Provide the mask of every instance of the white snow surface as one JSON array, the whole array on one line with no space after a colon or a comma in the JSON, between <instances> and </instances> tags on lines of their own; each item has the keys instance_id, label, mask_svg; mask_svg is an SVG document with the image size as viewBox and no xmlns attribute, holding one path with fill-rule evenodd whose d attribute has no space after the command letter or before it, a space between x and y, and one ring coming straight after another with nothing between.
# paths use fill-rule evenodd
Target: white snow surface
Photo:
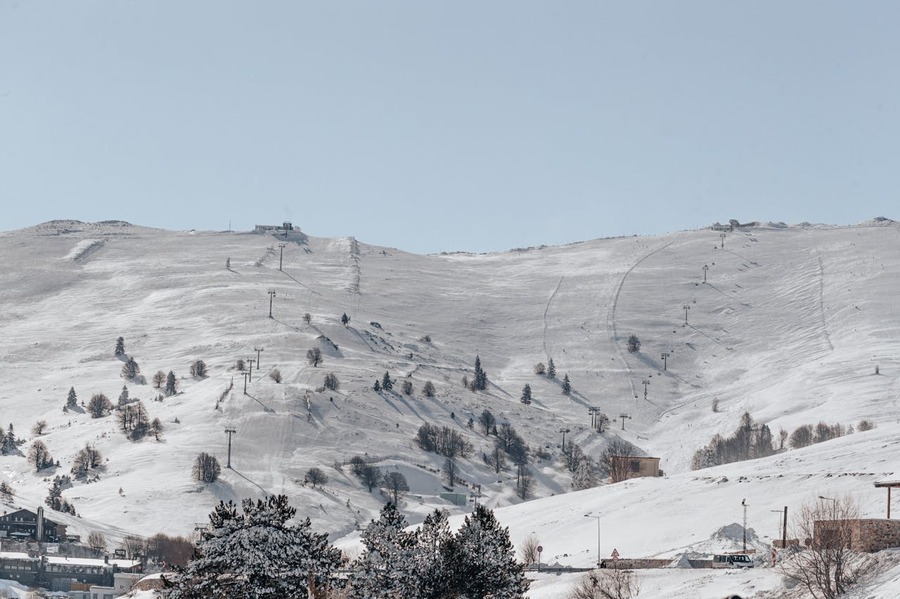
<instances>
[{"instance_id":1,"label":"white snow surface","mask_svg":"<svg viewBox=\"0 0 900 599\"><path fill-rule=\"evenodd\" d=\"M742 538L713 538L721 528L742 523L746 501L750 544L760 557L753 571L668 569L636 571L644 598L780 597L785 583L766 560L784 505L791 514L817 496L856 496L864 517L884 517L887 495L873 482L897 477L900 446L900 225L879 219L848 226L762 224L726 234L706 229L655 237L617 238L491 254L414 255L353 240L232 232L166 231L113 222L56 221L0 235L0 365L0 423L32 443L34 422L47 420L43 441L61 467L36 474L20 456L0 456L0 475L16 492L4 511L41 506L53 475L69 472L74 454L90 442L108 459L99 480L63 491L79 515L46 514L84 537L93 530L104 532L113 548L126 535L193 535L217 502L286 492L301 516L353 553L359 528L376 516L387 496L366 490L341 463L365 454L382 467L402 471L412 487L400 506L413 525L436 507L447 508L458 526L468 509L440 500L442 458L421 452L412 439L423 422L454 427L468 436L477 451L459 464L464 494L476 483L517 546L532 533L542 542L542 562L587 569L599 556L596 514L600 516L600 556L669 558L741 549ZM876 422L876 429L756 460L691 472L690 457L715 434L731 435L744 410L776 432L804 424ZM665 476L571 492L571 477L560 461L561 429L595 459L615 433L660 459ZM62 410L70 386L84 403L101 391L115 404L124 382L113 349L119 335L148 382L126 386L165 427L161 441L130 441L118 430L115 419ZM552 459L534 461L535 499L517 499L513 469L496 475L480 459L493 441L466 423L486 409L514 426L532 448L545 447ZM894 552L882 552L879 569L849 595L850 599L900 597L900 569ZM563 597L581 574L532 573L531 599ZM192 462L201 451L216 455L223 467L220 480L207 486L191 479ZM414 394L377 394L370 387L385 372L414 381ZM151 379L156 370L176 372L180 393L157 403ZM487 391L474 393L461 387L478 354L491 382ZM617 419L604 436L590 429L590 405ZM235 360L255 357L263 347L245 394ZM321 489L302 484L310 467L320 467L331 479ZM555 360L557 381L533 374L535 363ZM325 362L315 369L304 358L309 347L322 348ZM203 359L210 371L203 380L190 377L190 363ZM339 391L318 391L327 372L338 375ZM624 341L633 333L643 342L639 353L629 354ZM227 469L227 428L234 428L231 469ZM518 402L525 383L532 387L533 405ZM425 399L420 390L430 379L437 397ZM572 380L570 397L559 390L564 373ZM284 378L280 385L267 376L276 367ZM671 353L665 371L660 353Z\"/></svg>"}]
</instances>

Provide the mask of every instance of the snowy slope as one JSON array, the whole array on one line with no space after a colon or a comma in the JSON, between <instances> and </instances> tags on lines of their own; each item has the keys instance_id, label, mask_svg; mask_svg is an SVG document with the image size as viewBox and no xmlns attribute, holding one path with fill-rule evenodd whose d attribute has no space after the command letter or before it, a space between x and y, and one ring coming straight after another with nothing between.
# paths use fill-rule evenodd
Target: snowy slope
<instances>
[{"instance_id":1,"label":"snowy slope","mask_svg":"<svg viewBox=\"0 0 900 599\"><path fill-rule=\"evenodd\" d=\"M900 360L897 303L900 227L886 220L845 227L766 225L728 233L724 246L714 230L688 231L656 238L620 238L486 255L417 256L352 240L226 232L163 231L116 223L56 222L0 235L1 359L5 375L0 391L0 421L24 437L39 418L50 423L43 440L66 473L76 452L90 441L109 459L101 480L65 491L81 518L65 519L76 531L103 530L113 541L125 534L190 534L218 500L287 492L302 514L338 539L375 516L384 498L331 465L365 453L404 473L413 488L403 508L414 523L437 504L462 513L439 499L441 458L421 453L411 439L424 421L456 427L474 442L477 453L459 466L464 480L482 485L483 499L509 527L515 543L532 532L540 536L552 561L584 567L596 561L596 520L582 517L587 510L602 514L602 550L644 557L713 550L708 538L721 527L741 520L741 499L751 506L748 517L763 545L778 526L774 510L821 494L858 493L866 514L881 515L884 499L871 483L895 469ZM761 460L691 473L690 456L716 433L730 435L745 409L775 432L805 424L875 420L878 429ZM609 438L592 432L587 407L598 406L612 418L628 414L624 432L617 420L611 430L661 458L667 476L569 494L571 479L559 462L560 430L595 458ZM120 334L148 380L159 369L179 376L180 395L157 402L152 384L127 386L166 427L162 441L129 442L109 418L60 411L72 385L83 402L102 391L115 403L124 382L112 348ZM554 458L533 463L537 499L522 504L514 495L514 472L494 476L479 457L493 442L465 424L485 409L513 424L532 447L545 446ZM47 494L47 473L34 474L21 457L0 457L0 476L16 489L16 506L36 507ZM191 463L202 450L226 460L226 428L234 428L232 465L216 484L200 485L190 478ZM370 387L385 372L414 381L414 396L376 394ZM492 384L486 392L470 393L460 383L478 354ZM246 396L234 361L254 357L263 348ZM302 485L303 475L316 465L332 479L321 490ZM771 571L742 584L761 590L781 584ZM559 380L536 377L533 365L554 359ZM211 369L203 381L190 378L188 368L198 358ZM318 369L307 365L305 352L319 346L326 360ZM341 380L338 392L316 392L331 371ZM643 341L640 353L628 354L624 342L633 333ZM532 386L535 403L524 407L518 398L525 383ZM426 399L420 391L428 379L437 386L437 398ZM568 372L574 393L562 395L559 379ZM264 376L275 367L284 375L281 385ZM531 597L560 596L541 592L538 580ZM660 353L671 353L664 371Z\"/></svg>"}]
</instances>

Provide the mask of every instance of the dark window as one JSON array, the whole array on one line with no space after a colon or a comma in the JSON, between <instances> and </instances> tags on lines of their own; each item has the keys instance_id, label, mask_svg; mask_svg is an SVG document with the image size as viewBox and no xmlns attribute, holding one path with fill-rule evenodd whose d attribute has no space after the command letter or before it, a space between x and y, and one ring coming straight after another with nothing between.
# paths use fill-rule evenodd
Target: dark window
<instances>
[{"instance_id":1,"label":"dark window","mask_svg":"<svg viewBox=\"0 0 900 599\"><path fill-rule=\"evenodd\" d=\"M630 466L631 464L631 471L635 473L639 472L640 470L640 462L637 460L632 460Z\"/></svg>"}]
</instances>

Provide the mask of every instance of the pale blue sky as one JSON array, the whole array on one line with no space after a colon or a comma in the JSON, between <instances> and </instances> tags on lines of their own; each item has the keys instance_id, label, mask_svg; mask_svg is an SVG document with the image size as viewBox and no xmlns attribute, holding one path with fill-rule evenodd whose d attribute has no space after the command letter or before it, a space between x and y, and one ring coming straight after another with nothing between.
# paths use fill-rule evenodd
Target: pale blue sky
<instances>
[{"instance_id":1,"label":"pale blue sky","mask_svg":"<svg viewBox=\"0 0 900 599\"><path fill-rule=\"evenodd\" d=\"M100 1L0 1L0 230L12 230L60 217L90 221L114 219L169 229L248 230L255 224L291 220L311 236L355 236L361 241L417 252L484 251L695 228L728 219L851 224L877 216L898 217L896 196L900 176L900 2L581 2L504 2Z\"/></svg>"}]
</instances>

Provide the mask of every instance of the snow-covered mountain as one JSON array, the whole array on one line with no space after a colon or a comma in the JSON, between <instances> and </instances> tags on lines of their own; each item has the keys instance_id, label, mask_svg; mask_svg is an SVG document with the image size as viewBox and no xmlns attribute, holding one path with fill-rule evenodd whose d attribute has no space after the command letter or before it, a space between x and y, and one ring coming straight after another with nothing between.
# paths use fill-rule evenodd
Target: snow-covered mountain
<instances>
[{"instance_id":1,"label":"snow-covered mountain","mask_svg":"<svg viewBox=\"0 0 900 599\"><path fill-rule=\"evenodd\" d=\"M15 489L14 505L34 508L44 502L52 475L68 473L75 454L89 442L108 460L98 480L64 491L79 517L49 514L81 533L99 529L113 541L127 534L190 535L217 501L284 492L315 527L341 539L375 516L385 497L369 491L342 464L359 454L404 474L412 487L402 508L413 523L437 505L465 514L440 498L442 457L422 452L412 440L422 423L453 427L473 442L475 453L458 464L466 495L480 484L481 501L494 508L516 544L532 533L543 541L545 561L586 567L597 560L597 520L583 514L601 515L600 551L645 558L719 549L735 539L712 538L720 528L742 520L744 500L761 551L776 531L778 509L821 495L852 493L859 498L864 515L882 516L886 499L872 482L895 473L900 393L900 225L884 218L850 226L756 224L725 233L704 229L651 238L630 237L488 254L414 255L349 239L321 239L303 234L165 231L116 222L55 221L0 235L0 357L5 375L0 390L0 424L33 443L32 426L41 419L49 426L40 438L61 466L36 474L21 456L0 456L0 478ZM758 460L691 472L691 457L716 434L731 435L745 410L774 432L806 424L875 422L876 429ZM563 429L566 440L596 458L614 433L660 459L665 478L638 480L572 493L571 476L559 460ZM534 500L517 499L513 468L496 475L481 459L494 440L468 424L486 409L514 427L533 449L543 448L550 457L533 459ZM715 575L702 583L682 572L644 574L644 597L718 597L733 585L744 593L779 588L773 569ZM112 416L94 419L78 410L62 412L70 386L84 403L101 391L114 402L125 385L164 426L161 440L128 441ZM190 474L199 452L215 454L224 468L218 483L200 484ZM119 335L148 383L125 383L114 347ZM563 596L570 577L536 579L533 599ZM159 400L151 376L159 370L177 375L179 394ZM397 381L412 380L413 394L375 392L371 386L387 372ZM465 390L462 377L471 378L476 355L489 376L486 391ZM591 406L615 420L604 436L591 429ZM316 466L330 477L322 488L303 484L304 474ZM259 358L247 387L235 363ZM554 360L557 379L537 376L533 366ZM190 364L202 359L210 370L205 378L190 377ZM325 361L314 368L305 357L310 348L319 348ZM630 334L640 337L640 352L630 353L625 346ZM322 389L327 373L340 380L337 391ZM231 465L227 470L227 429L233 429ZM525 384L532 388L533 404L519 402ZM436 387L433 399L421 392L427 380ZM571 380L572 394L562 393L563 375Z\"/></svg>"}]
</instances>

